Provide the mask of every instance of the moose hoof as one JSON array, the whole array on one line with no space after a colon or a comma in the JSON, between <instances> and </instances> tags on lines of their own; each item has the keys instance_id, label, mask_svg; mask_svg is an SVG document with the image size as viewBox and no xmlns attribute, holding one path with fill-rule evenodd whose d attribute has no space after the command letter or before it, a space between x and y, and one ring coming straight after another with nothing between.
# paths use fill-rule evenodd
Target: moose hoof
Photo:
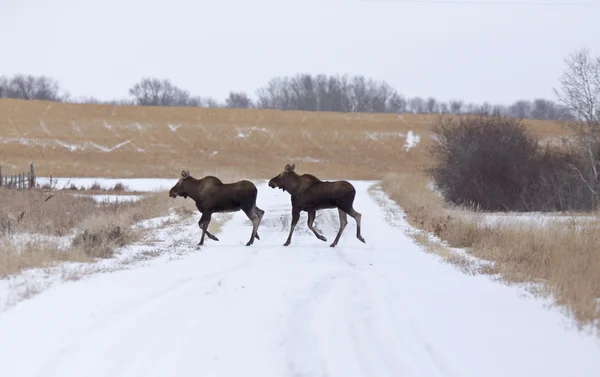
<instances>
[{"instance_id":1,"label":"moose hoof","mask_svg":"<svg viewBox=\"0 0 600 377\"><path fill-rule=\"evenodd\" d=\"M290 242L289 241L285 243L284 242L283 246L287 246L286 247L290 245Z\"/></svg>"},{"instance_id":2,"label":"moose hoof","mask_svg":"<svg viewBox=\"0 0 600 377\"><path fill-rule=\"evenodd\" d=\"M335 246L336 248L337 243L333 242L335 243L330 244L330 247L334 248Z\"/></svg>"},{"instance_id":3,"label":"moose hoof","mask_svg":"<svg viewBox=\"0 0 600 377\"><path fill-rule=\"evenodd\" d=\"M362 242L366 244L366 242L364 238L362 237L358 237L358 239Z\"/></svg>"},{"instance_id":4,"label":"moose hoof","mask_svg":"<svg viewBox=\"0 0 600 377\"><path fill-rule=\"evenodd\" d=\"M246 243L246 246L248 246L252 245L252 241L251 243L250 241Z\"/></svg>"},{"instance_id":5,"label":"moose hoof","mask_svg":"<svg viewBox=\"0 0 600 377\"><path fill-rule=\"evenodd\" d=\"M258 234L256 234L255 237L257 240L260 240L260 238Z\"/></svg>"},{"instance_id":6,"label":"moose hoof","mask_svg":"<svg viewBox=\"0 0 600 377\"><path fill-rule=\"evenodd\" d=\"M326 237L322 236L318 237L318 239L322 241L327 242L327 241Z\"/></svg>"}]
</instances>

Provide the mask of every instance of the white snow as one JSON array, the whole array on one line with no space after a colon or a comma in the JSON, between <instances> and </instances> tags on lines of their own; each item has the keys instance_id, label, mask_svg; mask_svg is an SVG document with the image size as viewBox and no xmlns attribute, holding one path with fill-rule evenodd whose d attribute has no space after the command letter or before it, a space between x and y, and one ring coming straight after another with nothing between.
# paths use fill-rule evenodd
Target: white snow
<instances>
[{"instance_id":1,"label":"white snow","mask_svg":"<svg viewBox=\"0 0 600 377\"><path fill-rule=\"evenodd\" d=\"M251 127L239 128L238 127L238 132L237 136L240 138L245 138L249 137L252 133L257 132L261 132L266 133L270 131L265 128L261 128L254 126Z\"/></svg>"},{"instance_id":2,"label":"white snow","mask_svg":"<svg viewBox=\"0 0 600 377\"><path fill-rule=\"evenodd\" d=\"M169 128L171 132L176 132L179 127L181 127L181 124L174 125L168 124L168 128Z\"/></svg>"},{"instance_id":3,"label":"white snow","mask_svg":"<svg viewBox=\"0 0 600 377\"><path fill-rule=\"evenodd\" d=\"M127 191L131 191L148 192L166 190L170 189L177 181L180 177L174 177L173 179L155 178L113 178L91 177L87 178L75 177L52 177L52 185L58 189L69 188L71 184L73 184L78 187L84 187L88 188L96 183L103 189L113 188L118 183L125 184ZM36 177L36 184L42 185L51 183L50 177Z\"/></svg>"},{"instance_id":4,"label":"white snow","mask_svg":"<svg viewBox=\"0 0 600 377\"><path fill-rule=\"evenodd\" d=\"M320 211L315 226L328 238L328 242L318 241L306 227L306 213L302 214L290 247L283 247L290 221L290 195L260 183L258 205L266 211L254 246L244 246L252 230L243 212L236 212L218 235L220 242L208 240L200 250L193 249L199 238L196 215L179 226L158 232L160 257L133 268L92 275L79 281L56 283L46 290L0 313L0 372L10 377L43 376L129 376L338 376L342 377L417 376L491 377L522 376L597 376L600 372L600 341L568 328L569 320L544 300L522 297L520 289L495 282L485 276L469 276L423 251L404 233L411 229L400 216L390 217L366 191L372 182L353 182L357 189L355 208L362 213L362 231L366 245L355 239L355 222L351 218L337 249L329 248L337 227L337 210ZM131 187L143 187L148 191L173 184L176 179L162 180L118 180ZM135 245L122 251L125 255L143 246ZM402 213L398 207L389 203L395 216Z\"/></svg>"},{"instance_id":5,"label":"white snow","mask_svg":"<svg viewBox=\"0 0 600 377\"><path fill-rule=\"evenodd\" d=\"M420 141L420 136L415 134L412 130L409 130L406 136L406 140L404 146L404 150L407 151L416 146Z\"/></svg>"},{"instance_id":6,"label":"white snow","mask_svg":"<svg viewBox=\"0 0 600 377\"><path fill-rule=\"evenodd\" d=\"M85 197L89 197L93 199L99 203L115 203L129 202L138 201L144 197L141 195L111 195L107 194L105 195L101 195L73 194L75 196Z\"/></svg>"}]
</instances>

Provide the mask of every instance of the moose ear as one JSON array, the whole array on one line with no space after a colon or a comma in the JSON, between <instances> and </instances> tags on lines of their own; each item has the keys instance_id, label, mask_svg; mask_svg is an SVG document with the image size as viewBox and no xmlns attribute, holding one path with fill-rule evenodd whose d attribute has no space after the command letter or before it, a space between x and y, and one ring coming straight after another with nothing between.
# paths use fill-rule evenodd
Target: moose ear
<instances>
[{"instance_id":1,"label":"moose ear","mask_svg":"<svg viewBox=\"0 0 600 377\"><path fill-rule=\"evenodd\" d=\"M284 166L284 171L286 171L286 172L290 170L291 168L292 167L288 164L286 164L285 168Z\"/></svg>"},{"instance_id":2,"label":"moose ear","mask_svg":"<svg viewBox=\"0 0 600 377\"><path fill-rule=\"evenodd\" d=\"M295 164L291 164L293 165L289 166L289 170L292 171L295 169Z\"/></svg>"},{"instance_id":3,"label":"moose ear","mask_svg":"<svg viewBox=\"0 0 600 377\"><path fill-rule=\"evenodd\" d=\"M182 170L181 175L182 178L186 178L188 177L190 173L189 174L189 170Z\"/></svg>"}]
</instances>

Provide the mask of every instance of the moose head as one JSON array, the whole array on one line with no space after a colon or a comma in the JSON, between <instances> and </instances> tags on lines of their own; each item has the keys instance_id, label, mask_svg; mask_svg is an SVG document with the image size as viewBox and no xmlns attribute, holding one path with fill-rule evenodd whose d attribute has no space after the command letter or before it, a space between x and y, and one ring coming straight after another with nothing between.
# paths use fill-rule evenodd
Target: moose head
<instances>
[{"instance_id":1,"label":"moose head","mask_svg":"<svg viewBox=\"0 0 600 377\"><path fill-rule=\"evenodd\" d=\"M178 196L180 196L184 198L184 199L188 197L188 195L184 187L184 184L185 180L191 177L189 170L182 170L181 175L181 177L177 182L169 191L169 197L174 198Z\"/></svg>"}]
</instances>

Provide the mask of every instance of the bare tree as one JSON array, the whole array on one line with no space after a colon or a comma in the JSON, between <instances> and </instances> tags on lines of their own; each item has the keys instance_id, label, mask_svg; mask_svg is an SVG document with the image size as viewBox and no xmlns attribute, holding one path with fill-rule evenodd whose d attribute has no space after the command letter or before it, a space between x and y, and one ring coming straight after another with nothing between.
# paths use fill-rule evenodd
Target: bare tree
<instances>
[{"instance_id":1,"label":"bare tree","mask_svg":"<svg viewBox=\"0 0 600 377\"><path fill-rule=\"evenodd\" d=\"M10 78L3 77L0 81L0 96L10 98L30 100L37 100L60 101L68 99L68 96L60 94L60 85L55 79L45 76L39 76L18 74Z\"/></svg>"},{"instance_id":2,"label":"bare tree","mask_svg":"<svg viewBox=\"0 0 600 377\"><path fill-rule=\"evenodd\" d=\"M568 124L576 131L585 150L589 164L589 172L579 172L582 180L587 183L591 193L597 198L600 180L599 173L600 137L599 133L600 129L600 56L592 57L588 49L582 49L571 54L565 59L566 68L559 80L560 84L560 90L554 89L560 101L565 104L576 119Z\"/></svg>"},{"instance_id":3,"label":"bare tree","mask_svg":"<svg viewBox=\"0 0 600 377\"><path fill-rule=\"evenodd\" d=\"M136 100L138 105L147 106L188 106L188 101L190 97L189 92L183 90L172 84L170 80L165 79L161 80L156 78L142 78L139 82L129 89L129 94L133 96Z\"/></svg>"},{"instance_id":4,"label":"bare tree","mask_svg":"<svg viewBox=\"0 0 600 377\"><path fill-rule=\"evenodd\" d=\"M225 106L229 108L252 108L252 101L245 92L230 92L228 97L225 102Z\"/></svg>"},{"instance_id":5,"label":"bare tree","mask_svg":"<svg viewBox=\"0 0 600 377\"><path fill-rule=\"evenodd\" d=\"M461 114L462 110L462 109L464 105L463 101L457 100L453 100L451 101L450 102L450 112L453 114L457 115Z\"/></svg>"}]
</instances>

